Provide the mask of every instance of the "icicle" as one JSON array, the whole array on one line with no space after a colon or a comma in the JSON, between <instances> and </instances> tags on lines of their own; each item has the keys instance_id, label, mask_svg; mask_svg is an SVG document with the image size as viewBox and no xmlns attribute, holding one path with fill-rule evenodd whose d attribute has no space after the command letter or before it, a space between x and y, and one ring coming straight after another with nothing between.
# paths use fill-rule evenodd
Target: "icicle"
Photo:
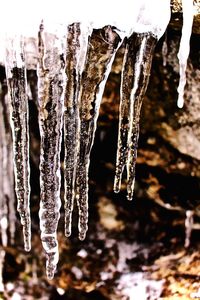
<instances>
[{"instance_id":1,"label":"icicle","mask_svg":"<svg viewBox=\"0 0 200 300\"><path fill-rule=\"evenodd\" d=\"M5 192L5 180L7 183L8 179L7 177L6 179L7 173L7 152L6 135L6 131L4 121L3 110L3 106L1 101L0 104L0 179L1 177L0 184L0 229L2 246L6 247L8 243L7 233L8 223L8 215L7 198ZM4 262L5 255L5 251L2 247L0 250L0 291L4 291L3 277L2 277ZM2 91L0 94L2 95Z\"/></svg>"},{"instance_id":2,"label":"icicle","mask_svg":"<svg viewBox=\"0 0 200 300\"><path fill-rule=\"evenodd\" d=\"M185 247L188 248L190 244L190 240L193 227L193 220L194 212L189 210L186 211L185 227Z\"/></svg>"},{"instance_id":3,"label":"icicle","mask_svg":"<svg viewBox=\"0 0 200 300\"><path fill-rule=\"evenodd\" d=\"M64 67L65 69L63 42L62 38L59 39L55 34L44 32L44 26L42 22L39 30L38 39L39 60L38 69L38 82L39 104L39 120L41 140L40 169L40 181L41 195L39 215L40 219L41 238L44 250L45 250L47 259L46 266L47 278L52 279L54 275L59 257L57 237L57 228L60 215L60 208L61 204L60 195L60 156L62 133L62 125L65 85L65 76Z\"/></svg>"},{"instance_id":4,"label":"icicle","mask_svg":"<svg viewBox=\"0 0 200 300\"><path fill-rule=\"evenodd\" d=\"M92 147L96 126L100 103L108 75L116 52L120 44L121 40L115 29L111 26L107 26L97 30L93 30L88 46L86 61L81 80L81 85L79 98L80 114L80 141L76 174L76 196L79 212L79 237L82 241L85 237L87 229L88 215L88 175L90 152Z\"/></svg>"},{"instance_id":5,"label":"icicle","mask_svg":"<svg viewBox=\"0 0 200 300\"><path fill-rule=\"evenodd\" d=\"M4 160L4 147L5 139L3 127L4 126L3 121L3 116L1 102L0 103L0 179L1 177L0 184L0 231L1 235L2 245L4 245L4 231L3 224L2 220L4 220L4 212L5 200L3 188L3 180L2 180L4 176L3 177L4 170L3 166ZM3 271L4 259L5 255L5 251L2 249L0 249L0 292L3 291L4 291L3 276L2 275Z\"/></svg>"},{"instance_id":6,"label":"icicle","mask_svg":"<svg viewBox=\"0 0 200 300\"><path fill-rule=\"evenodd\" d=\"M177 107L182 108L184 104L184 89L186 82L186 72L187 62L190 50L190 39L192 31L193 20L194 12L193 4L193 0L182 0L183 16L183 22L182 33L179 50L178 54L179 64L179 68L180 76L178 89L178 96Z\"/></svg>"},{"instance_id":7,"label":"icicle","mask_svg":"<svg viewBox=\"0 0 200 300\"><path fill-rule=\"evenodd\" d=\"M163 40L162 50L163 64L164 68L167 64L167 55L168 51L167 40L167 31L165 34L164 42Z\"/></svg>"},{"instance_id":8,"label":"icicle","mask_svg":"<svg viewBox=\"0 0 200 300\"><path fill-rule=\"evenodd\" d=\"M7 40L6 57L6 69L8 86L8 90L10 95L11 119L11 123L13 138L14 157L15 179L15 187L18 203L17 208L20 215L22 226L23 224L24 247L27 252L31 249L31 224L29 202L30 195L29 176L29 139L28 132L29 134L28 123L28 101L26 91L27 82L26 81L26 73L24 59L23 44L22 37L16 36Z\"/></svg>"},{"instance_id":9,"label":"icicle","mask_svg":"<svg viewBox=\"0 0 200 300\"><path fill-rule=\"evenodd\" d=\"M78 95L80 87L80 78L83 66L85 59L87 49L88 37L90 33L89 28L85 28L79 23L74 23L68 26L67 46L66 53L66 69L67 81L65 99L64 122L64 136L65 152L64 167L65 189L65 236L71 236L71 230L72 214L74 202L75 192L75 181L77 160L77 156L79 128L79 120L78 99Z\"/></svg>"},{"instance_id":10,"label":"icicle","mask_svg":"<svg viewBox=\"0 0 200 300\"><path fill-rule=\"evenodd\" d=\"M132 201L135 177L135 166L137 154L137 148L139 132L139 126L140 112L144 95L148 84L151 66L152 57L157 39L153 34L149 33L140 34L135 33L127 40L122 73L121 94L120 112L119 133L117 156L116 173L114 187L114 192L119 192L121 184L121 179L124 167L127 165L128 183L127 189L128 193L127 198Z\"/></svg>"},{"instance_id":11,"label":"icicle","mask_svg":"<svg viewBox=\"0 0 200 300\"><path fill-rule=\"evenodd\" d=\"M124 58L122 74L121 91L119 126L118 142L116 170L114 185L114 191L119 192L121 185L122 174L126 164L127 174L127 196L128 200L132 200L135 181L135 167L137 155L137 151L139 132L139 126L140 112L145 92L148 84L153 54L156 42L164 33L168 24L170 17L170 1L168 0L161 1L155 0L152 1L144 0L139 8L138 15L135 21L134 30L133 34L126 40L126 48ZM162 12L163 16L160 16L160 12Z\"/></svg>"},{"instance_id":12,"label":"icicle","mask_svg":"<svg viewBox=\"0 0 200 300\"><path fill-rule=\"evenodd\" d=\"M14 244L15 230L16 217L15 210L15 206L14 183L14 176L13 163L12 138L12 134L9 119L10 121L9 104L9 103L7 95L7 86L3 80L2 83L0 96L0 100L2 107L2 129L3 127L5 132L4 136L5 148L4 146L3 167L3 177L0 176L1 179L2 177L3 190L2 194L6 197L8 208L9 213L8 214L9 225L10 239L11 244Z\"/></svg>"}]
</instances>

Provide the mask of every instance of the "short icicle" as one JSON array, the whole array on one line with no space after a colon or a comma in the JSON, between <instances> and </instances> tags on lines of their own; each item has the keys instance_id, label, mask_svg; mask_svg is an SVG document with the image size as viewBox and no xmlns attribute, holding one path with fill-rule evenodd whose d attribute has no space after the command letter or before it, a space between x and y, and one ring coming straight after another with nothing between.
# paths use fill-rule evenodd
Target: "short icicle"
<instances>
[{"instance_id":1,"label":"short icicle","mask_svg":"<svg viewBox=\"0 0 200 300\"><path fill-rule=\"evenodd\" d=\"M23 39L20 35L7 39L5 65L6 63L6 71L10 101L11 117L11 125L13 138L14 158L15 187L17 198L17 207L23 228L24 242L24 247L27 252L31 249L31 229L30 206L30 191L29 178L30 174L29 165L29 143L28 108L27 85L25 64Z\"/></svg>"},{"instance_id":2,"label":"short icicle","mask_svg":"<svg viewBox=\"0 0 200 300\"><path fill-rule=\"evenodd\" d=\"M182 0L183 18L183 22L182 33L179 50L178 54L179 64L179 70L180 76L178 88L178 96L177 107L182 108L184 104L184 89L186 82L186 74L187 62L190 50L190 39L192 31L193 20L194 14L193 0Z\"/></svg>"},{"instance_id":3,"label":"short icicle","mask_svg":"<svg viewBox=\"0 0 200 300\"><path fill-rule=\"evenodd\" d=\"M82 75L79 99L80 119L80 136L76 175L76 196L79 213L79 239L82 240L85 238L88 227L88 174L90 159L90 154L93 143L99 109L100 104L107 78L108 77L115 54L121 42L121 39L113 26L106 26L101 29L94 29L90 38L89 39L86 61Z\"/></svg>"},{"instance_id":4,"label":"short icicle","mask_svg":"<svg viewBox=\"0 0 200 300\"><path fill-rule=\"evenodd\" d=\"M139 128L140 112L143 100L149 80L152 59L157 39L151 32L147 33L134 33L127 39L122 72L121 92L120 111L119 125L118 146L117 153L116 172L114 186L114 191L119 193L122 175L125 165L127 169L127 196L128 200L132 200L135 180L135 166L136 162L139 132Z\"/></svg>"},{"instance_id":5,"label":"short icicle","mask_svg":"<svg viewBox=\"0 0 200 300\"><path fill-rule=\"evenodd\" d=\"M78 97L79 92L80 88L80 79L84 61L87 49L87 45L89 33L89 29L87 27L85 28L79 23L74 23L68 26L67 40L66 51L66 72L67 80L65 96L64 115L64 144L65 148L64 167L64 176L65 194L64 199L65 217L65 234L68 238L71 234L72 215L74 203L75 191L75 181L77 161L77 151L79 143L79 120Z\"/></svg>"},{"instance_id":6,"label":"short icicle","mask_svg":"<svg viewBox=\"0 0 200 300\"><path fill-rule=\"evenodd\" d=\"M38 49L39 53L38 74L39 123L41 139L40 160L40 185L41 191L40 208L39 212L41 236L42 244L46 254L46 271L48 279L52 279L56 270L59 257L57 235L57 228L60 215L60 208L61 204L60 193L60 156L62 133L62 125L65 85L66 81L65 76L65 70L64 51L62 43L62 38L57 37L56 34L47 32L42 22L40 28L38 35Z\"/></svg>"}]
</instances>

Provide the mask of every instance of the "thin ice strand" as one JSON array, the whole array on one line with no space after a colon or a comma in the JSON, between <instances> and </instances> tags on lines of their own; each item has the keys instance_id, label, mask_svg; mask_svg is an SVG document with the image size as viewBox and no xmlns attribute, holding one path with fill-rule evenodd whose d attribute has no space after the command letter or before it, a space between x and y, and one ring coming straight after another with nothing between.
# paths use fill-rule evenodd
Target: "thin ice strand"
<instances>
[{"instance_id":1,"label":"thin ice strand","mask_svg":"<svg viewBox=\"0 0 200 300\"><path fill-rule=\"evenodd\" d=\"M133 73L133 68L132 64L133 58L131 56L135 54L130 52L132 52L131 46L133 47L134 43L127 42L127 39L125 42L126 46L124 56L122 70L122 76L120 92L120 107L118 137L117 156L116 163L116 167L114 183L114 192L117 193L120 191L121 185L122 176L124 168L126 165L128 154L128 143L127 143L130 124L130 91L132 87Z\"/></svg>"},{"instance_id":2,"label":"thin ice strand","mask_svg":"<svg viewBox=\"0 0 200 300\"><path fill-rule=\"evenodd\" d=\"M163 62L163 66L166 67L167 63L168 46L167 43L167 32L166 30L165 34L162 47L162 54Z\"/></svg>"},{"instance_id":3,"label":"thin ice strand","mask_svg":"<svg viewBox=\"0 0 200 300\"><path fill-rule=\"evenodd\" d=\"M1 101L0 103L0 167L1 165L0 172L0 176L1 180L0 185L0 224L1 242L3 247L0 249L0 291L4 290L3 276L3 271L5 255L5 251L3 248L7 246L8 242L7 232L8 224L8 215L7 198L5 192L5 183L8 179L6 178L7 168L7 154L6 133L3 114L3 107ZM0 90L0 94L2 94L1 92Z\"/></svg>"},{"instance_id":4,"label":"thin ice strand","mask_svg":"<svg viewBox=\"0 0 200 300\"><path fill-rule=\"evenodd\" d=\"M137 156L137 152L139 133L139 129L140 113L145 93L148 85L151 67L152 60L157 39L152 33L137 34L134 43L135 55L133 85L132 89L130 92L130 126L128 136L128 147L129 147L127 163L127 199L132 200L133 196L135 181L135 168Z\"/></svg>"},{"instance_id":5,"label":"thin ice strand","mask_svg":"<svg viewBox=\"0 0 200 300\"><path fill-rule=\"evenodd\" d=\"M184 89L186 82L186 74L187 62L190 50L190 39L192 31L193 20L194 14L193 0L182 0L183 18L182 36L181 37L180 45L178 53L179 65L179 70L180 76L179 83L177 91L178 91L178 96L177 107L182 108L184 104Z\"/></svg>"}]
</instances>

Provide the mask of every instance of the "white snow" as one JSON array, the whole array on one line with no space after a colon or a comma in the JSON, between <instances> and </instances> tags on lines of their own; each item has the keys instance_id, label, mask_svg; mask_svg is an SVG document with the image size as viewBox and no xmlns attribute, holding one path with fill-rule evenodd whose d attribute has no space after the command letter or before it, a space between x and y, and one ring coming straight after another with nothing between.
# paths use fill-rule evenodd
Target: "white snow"
<instances>
[{"instance_id":1,"label":"white snow","mask_svg":"<svg viewBox=\"0 0 200 300\"><path fill-rule=\"evenodd\" d=\"M4 28L0 33L0 39L1 43L0 52L0 62L2 63L4 59L5 40L10 37L22 35L26 37L32 37L37 38L38 30L41 20L44 20L45 26L51 32L60 32L61 28L64 30L66 26L74 22L80 22L93 28L100 28L106 25L112 25L119 29L122 35L130 35L133 31L142 32L152 31L159 39L162 36L169 21L170 15L170 0L139 0L124 0L122 5L113 0L102 0L100 6L96 7L92 0L78 0L68 1L64 0L50 1L45 1L35 0L30 8L30 2L25 0L11 0L5 1L0 5L3 12L0 22L0 29ZM58 29L58 24L63 24L64 26Z\"/></svg>"}]
</instances>

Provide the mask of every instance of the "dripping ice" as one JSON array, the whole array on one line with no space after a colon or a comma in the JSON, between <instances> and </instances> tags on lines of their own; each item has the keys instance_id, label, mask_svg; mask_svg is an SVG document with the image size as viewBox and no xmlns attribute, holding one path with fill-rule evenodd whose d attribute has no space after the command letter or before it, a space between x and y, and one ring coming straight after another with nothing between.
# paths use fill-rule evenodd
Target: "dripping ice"
<instances>
[{"instance_id":1,"label":"dripping ice","mask_svg":"<svg viewBox=\"0 0 200 300\"><path fill-rule=\"evenodd\" d=\"M41 141L40 158L40 187L41 191L40 196L40 208L39 212L41 236L42 244L46 254L46 266L47 278L52 279L54 275L58 261L58 255L57 228L60 215L60 208L61 204L60 193L60 156L62 133L62 124L64 97L66 78L64 70L65 64L64 58L65 46L65 36L58 38L58 32L47 32L45 26L42 21L38 35L38 50L39 56L38 71L38 90L39 112L39 120ZM61 30L63 28L57 28Z\"/></svg>"},{"instance_id":2,"label":"dripping ice","mask_svg":"<svg viewBox=\"0 0 200 300\"><path fill-rule=\"evenodd\" d=\"M14 184L14 173L13 166L11 162L13 158L12 147L12 140L10 124L9 119L9 107L7 94L7 88L4 81L3 79L0 83L0 167L0 176L1 180L0 185L0 230L2 245L5 248L8 244L7 230L9 229L10 240L11 244L14 244L15 230L15 223L16 219L15 212L15 207ZM2 275L5 253L3 247L0 251L0 291L4 291L3 279Z\"/></svg>"},{"instance_id":3,"label":"dripping ice","mask_svg":"<svg viewBox=\"0 0 200 300\"><path fill-rule=\"evenodd\" d=\"M24 48L24 40L20 35L12 37L7 37L6 42L6 48L5 61L7 81L11 114L11 124L13 140L14 165L15 173L15 187L17 198L17 209L20 215L21 223L23 227L24 245L25 250L28 251L31 249L31 230L30 207L30 203L29 164L29 141L28 110L27 84L26 77L25 57Z\"/></svg>"},{"instance_id":4,"label":"dripping ice","mask_svg":"<svg viewBox=\"0 0 200 300\"><path fill-rule=\"evenodd\" d=\"M183 20L182 34L178 53L179 65L179 70L180 76L178 88L178 94L177 107L182 108L184 104L184 89L186 82L186 72L187 62L190 50L190 39L192 31L193 19L194 13L193 0L182 0Z\"/></svg>"},{"instance_id":5,"label":"dripping ice","mask_svg":"<svg viewBox=\"0 0 200 300\"><path fill-rule=\"evenodd\" d=\"M109 74L114 57L117 50L121 43L121 39L113 26L106 26L101 29L93 29L90 37L86 56L86 60L80 82L79 105L80 126L78 152L77 158L76 181L75 189L77 202L79 213L79 237L82 241L85 237L87 229L88 209L88 174L90 159L90 153L93 143L99 109L100 104L107 78Z\"/></svg>"},{"instance_id":6,"label":"dripping ice","mask_svg":"<svg viewBox=\"0 0 200 300\"><path fill-rule=\"evenodd\" d=\"M120 118L116 170L114 189L117 193L120 189L122 173L125 167L127 171L127 196L130 201L133 197L139 130L140 112L142 103L149 79L151 64L155 44L163 34L168 24L170 16L170 0L143 0L139 1L125 0L119 10L115 9L117 5L111 1L104 0L97 11L91 0L83 1L74 0L69 9L65 10L65 1L58 0L59 13L51 2L46 15L46 5L36 0L33 8L34 22L23 15L23 23L19 22L19 15L14 14L10 16L16 26L12 26L3 16L1 20L4 28L6 26L8 33L6 39L2 32L1 38L7 51L5 62L6 66L8 83L10 93L11 115L15 106L17 82L19 84L22 101L18 101L23 107L23 113L17 110L19 125L13 117L12 125L16 186L16 192L18 200L18 207L24 232L25 249L30 250L30 220L29 197L30 192L29 181L29 150L26 78L26 68L28 68L28 58L24 50L24 37L33 37L37 41L35 46L38 52L37 63L39 98L39 120L41 139L40 174L41 196L39 210L41 238L47 260L47 276L51 279L54 275L59 256L57 236L57 228L60 215L60 151L62 135L62 125L64 129L64 145L65 149L64 172L65 194L64 198L65 218L65 235L70 236L74 201L77 201L79 216L79 239L84 239L87 231L88 213L88 174L90 159L90 153L94 138L101 99L105 85L116 52L125 37L126 47L123 65L121 91ZM191 0L190 3L190 13L184 13L184 23L179 55L181 70L181 74L178 105L182 106L183 92L185 81L185 70L188 56L183 57L183 46L189 43L189 37L191 33ZM19 139L17 135L18 129L23 127L22 134ZM19 10L18 4L14 3L12 11ZM23 10L27 8L27 1L22 1ZM129 72L131 80L126 80ZM21 157L16 151L20 148ZM39 30L42 18L44 20ZM7 210L6 205L4 210L6 215ZM72 17L71 10L75 12ZM123 21L126 14L126 22ZM23 170L20 168L23 162ZM0 205L4 205L3 199Z\"/></svg>"},{"instance_id":7,"label":"dripping ice","mask_svg":"<svg viewBox=\"0 0 200 300\"><path fill-rule=\"evenodd\" d=\"M156 42L162 35L165 31L169 21L170 17L169 1L164 1L161 5L156 1L154 2L148 2L144 3L141 10L138 15L133 34L125 40L126 47L124 57L122 72L122 78L121 85L119 127L117 152L116 171L114 185L114 191L119 193L120 189L123 171L126 166L127 174L127 196L128 200L132 200L133 196L135 180L135 168L137 156L137 152L139 133L140 112L143 100L146 90L148 84L151 67L151 63ZM162 18L159 18L161 8L165 11L166 15ZM156 17L156 11L158 15Z\"/></svg>"}]
</instances>

